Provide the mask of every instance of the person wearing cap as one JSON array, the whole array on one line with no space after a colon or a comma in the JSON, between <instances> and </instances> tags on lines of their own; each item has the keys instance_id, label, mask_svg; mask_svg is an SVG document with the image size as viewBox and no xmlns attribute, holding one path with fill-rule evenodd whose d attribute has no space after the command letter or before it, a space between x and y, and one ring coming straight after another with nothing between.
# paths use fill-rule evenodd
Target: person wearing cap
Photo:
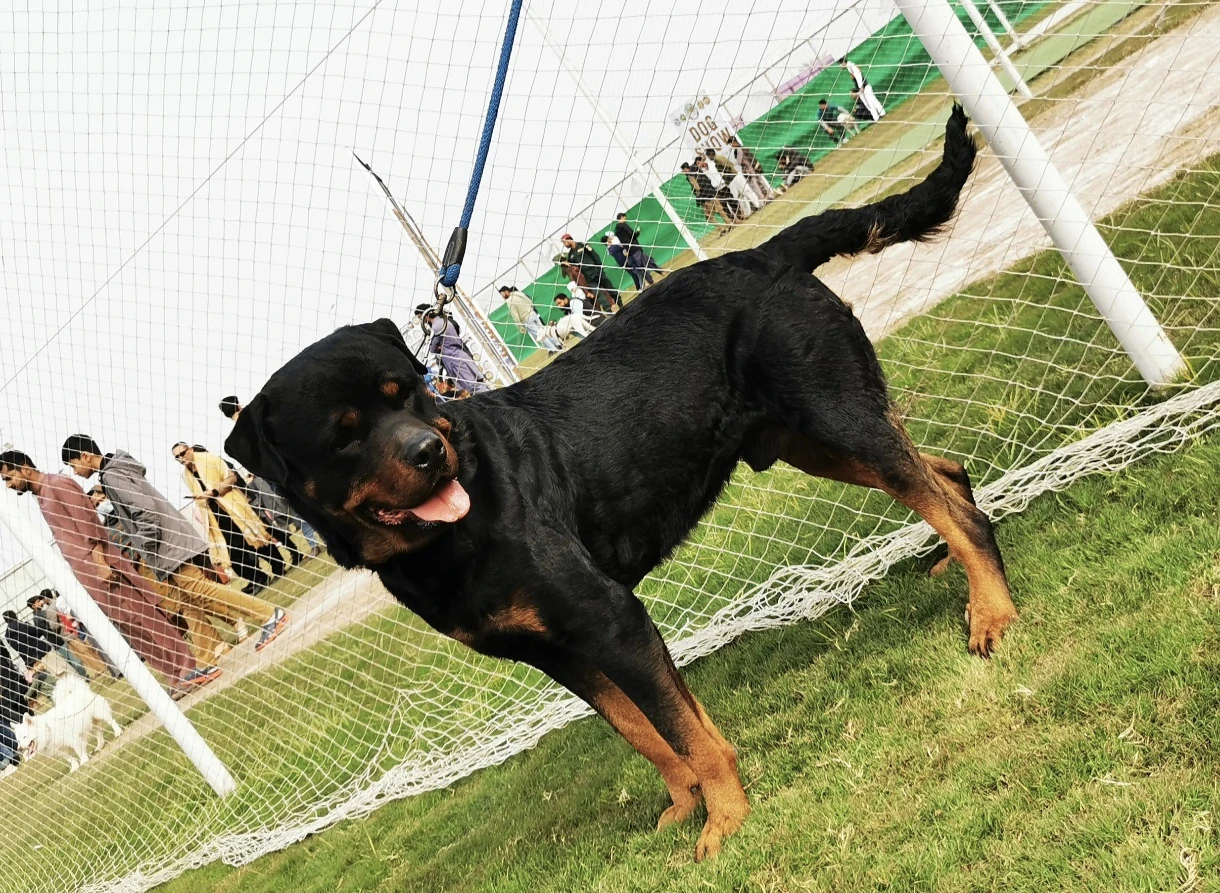
<instances>
[{"instance_id":1,"label":"person wearing cap","mask_svg":"<svg viewBox=\"0 0 1220 893\"><path fill-rule=\"evenodd\" d=\"M886 115L886 110L877 97L867 79L859 67L844 56L837 61L840 67L848 72L859 95L860 100L868 111L870 120L878 121Z\"/></svg>"},{"instance_id":2,"label":"person wearing cap","mask_svg":"<svg viewBox=\"0 0 1220 893\"><path fill-rule=\"evenodd\" d=\"M551 352L556 352L562 349L562 345L552 337L543 333L544 325L529 296L519 290L515 286L503 285L498 291L508 307L510 316L519 328L523 329L538 346Z\"/></svg>"}]
</instances>

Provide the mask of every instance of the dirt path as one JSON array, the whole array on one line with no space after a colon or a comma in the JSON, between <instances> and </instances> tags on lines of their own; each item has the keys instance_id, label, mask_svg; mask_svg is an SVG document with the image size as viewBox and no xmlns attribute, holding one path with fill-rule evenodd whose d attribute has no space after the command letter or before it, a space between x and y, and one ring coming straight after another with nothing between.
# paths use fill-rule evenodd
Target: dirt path
<instances>
[{"instance_id":1,"label":"dirt path","mask_svg":"<svg viewBox=\"0 0 1220 893\"><path fill-rule=\"evenodd\" d=\"M1086 211L1096 219L1220 150L1220 6L1215 6L1178 30L1161 37L1125 61L1121 67L1090 80L1085 95L1061 102L1038 119L1037 134ZM948 235L933 244L894 246L880 255L833 261L817 274L853 306L874 340L960 289L1050 245L1050 240L990 150L983 152L977 169L965 193L961 210Z\"/></svg>"}]
</instances>

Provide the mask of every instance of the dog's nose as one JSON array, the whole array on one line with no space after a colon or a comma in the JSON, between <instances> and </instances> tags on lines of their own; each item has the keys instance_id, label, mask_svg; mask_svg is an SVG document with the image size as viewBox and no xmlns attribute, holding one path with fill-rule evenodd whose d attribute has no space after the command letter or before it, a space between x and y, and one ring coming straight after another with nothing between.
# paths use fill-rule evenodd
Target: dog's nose
<instances>
[{"instance_id":1,"label":"dog's nose","mask_svg":"<svg viewBox=\"0 0 1220 893\"><path fill-rule=\"evenodd\" d=\"M442 462L445 454L444 441L435 431L427 431L412 438L404 445L402 454L405 461L423 470L433 470Z\"/></svg>"}]
</instances>

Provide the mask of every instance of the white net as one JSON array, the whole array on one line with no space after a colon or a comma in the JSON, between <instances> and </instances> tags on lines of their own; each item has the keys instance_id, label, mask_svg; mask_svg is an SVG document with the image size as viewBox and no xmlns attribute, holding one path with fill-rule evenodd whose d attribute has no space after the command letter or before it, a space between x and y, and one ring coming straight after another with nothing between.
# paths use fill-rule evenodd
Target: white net
<instances>
[{"instance_id":1,"label":"white net","mask_svg":"<svg viewBox=\"0 0 1220 893\"><path fill-rule=\"evenodd\" d=\"M83 432L70 457L86 474L95 451L105 462L98 529L138 564L101 604L167 687L238 785L219 799L54 592L9 531L0 531L0 608L13 611L0 652L4 721L42 730L34 754L0 729L0 890L141 890L214 859L240 864L394 798L437 788L518 752L589 709L533 670L482 657L429 631L365 573L341 572L275 494L234 476L220 452L231 425L218 405L226 395L248 400L283 361L339 325L392 316L432 365L431 385L446 399L529 375L637 296L638 286L706 256L755 245L801 216L903 190L936 162L952 95L910 28L886 0L803 4L526 4L454 312L470 357L447 354L413 314L432 294L436 255L461 214L508 4L401 5L191 4L177 2L10 12L0 33L0 238L5 317L0 333L0 441L25 452L56 488L97 484L62 467L65 439ZM1008 87L1016 71L1032 95L1021 110L1193 372L1186 384L1149 390L990 150L983 150L954 224L940 241L830 262L818 275L852 305L872 338L919 447L964 461L991 516L1019 511L1038 494L1181 443L1217 425L1220 268L1220 6L1199 2L997 0L976 5L1013 67L994 64ZM743 468L687 544L639 588L679 663L708 653L746 631L814 617L852 598L897 561L932 549L936 537L885 495L807 477L783 465L759 476ZM124 731L71 773L71 747L54 747L97 703L71 682L81 669ZM44 542L76 512L39 494L15 500L12 523ZM107 589L90 549L59 541L91 587ZM195 544L170 558L148 544L149 525ZM842 54L861 67L871 92L856 99ZM643 251L614 243L620 210Z\"/></svg>"}]
</instances>

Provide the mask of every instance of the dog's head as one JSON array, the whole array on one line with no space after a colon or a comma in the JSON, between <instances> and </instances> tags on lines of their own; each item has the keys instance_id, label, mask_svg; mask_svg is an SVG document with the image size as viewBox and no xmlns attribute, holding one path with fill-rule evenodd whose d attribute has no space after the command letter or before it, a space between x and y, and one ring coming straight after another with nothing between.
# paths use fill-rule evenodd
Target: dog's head
<instances>
[{"instance_id":1,"label":"dog's head","mask_svg":"<svg viewBox=\"0 0 1220 893\"><path fill-rule=\"evenodd\" d=\"M440 415L421 378L426 368L411 354L397 326L387 318L372 323L345 327L308 347L272 375L259 394L242 410L226 443L227 452L254 473L278 485L301 514L320 531L334 557L342 566L375 565L421 546L466 515L470 499L456 479L459 458L450 440L451 423Z\"/></svg>"},{"instance_id":2,"label":"dog's head","mask_svg":"<svg viewBox=\"0 0 1220 893\"><path fill-rule=\"evenodd\" d=\"M10 725L12 729L18 746L18 750L22 755L23 759L28 759L36 754L38 745L31 715L26 714L20 722L11 722Z\"/></svg>"}]
</instances>

